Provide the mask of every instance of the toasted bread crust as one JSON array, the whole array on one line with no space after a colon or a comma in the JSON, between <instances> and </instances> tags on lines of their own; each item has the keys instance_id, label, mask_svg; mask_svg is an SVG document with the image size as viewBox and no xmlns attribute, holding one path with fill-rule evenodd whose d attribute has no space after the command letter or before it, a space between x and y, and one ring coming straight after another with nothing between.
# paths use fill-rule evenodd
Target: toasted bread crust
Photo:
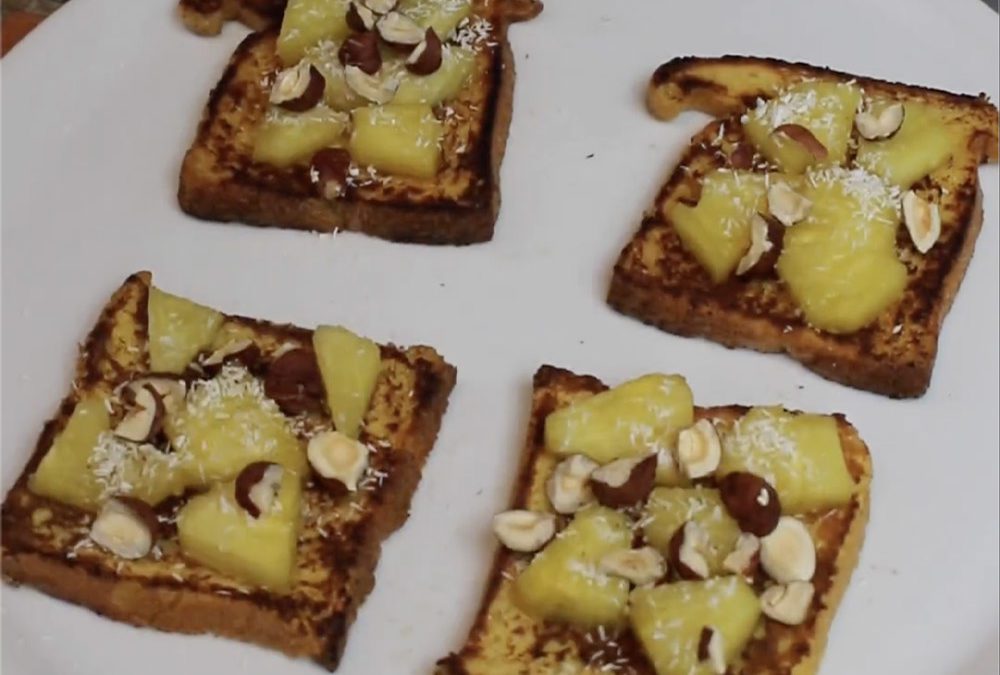
<instances>
[{"instance_id":1,"label":"toasted bread crust","mask_svg":"<svg viewBox=\"0 0 1000 675\"><path fill-rule=\"evenodd\" d=\"M329 200L318 196L304 166L278 170L255 163L249 155L253 140L237 140L234 125L253 127L264 108L248 103L260 97L259 82L270 70L277 34L276 28L248 36L235 51L225 72L209 99L194 143L185 156L180 175L178 198L181 209L198 218L324 232L351 230L399 242L451 245L469 244L491 240L500 205L500 169L511 121L515 72L505 19L495 24L496 47L491 57L481 129L469 157L455 169L455 178L467 187L445 193L425 186L406 187L405 182L392 193L382 194L363 189L349 190L341 199Z\"/></svg>"},{"instance_id":2,"label":"toasted bread crust","mask_svg":"<svg viewBox=\"0 0 1000 675\"><path fill-rule=\"evenodd\" d=\"M867 447L843 415L835 415L848 468L858 487L851 504L813 518L810 526L818 543L817 594L806 622L793 628L765 620L764 630L753 639L738 662L731 664L728 672L737 675L811 675L817 671L826 644L829 628L859 558L869 514L872 467ZM593 658L604 646L585 639L581 631L559 626L548 626L511 607L509 592L512 576L519 567L520 555L499 547L483 598L464 648L440 661L437 666L436 675L491 675L502 672L542 675L562 666L590 675L603 673L601 660ZM545 416L572 400L600 392L607 388L599 379L544 365L535 373L533 403L526 441L511 501L511 508L544 508L544 492L537 494L553 462L544 449L543 434ZM636 640L627 633L616 637L618 654L627 659L627 670L638 675L655 675ZM746 411L743 405L696 409L696 418L732 419Z\"/></svg>"},{"instance_id":3,"label":"toasted bread crust","mask_svg":"<svg viewBox=\"0 0 1000 675\"><path fill-rule=\"evenodd\" d=\"M647 104L655 116L669 120L683 110L696 109L721 117L697 133L632 240L623 250L615 266L607 300L612 307L646 323L683 336L704 337L729 347L786 353L820 375L846 385L897 398L921 396L931 381L940 331L972 257L984 216L977 172L978 164L997 160L998 135L997 109L982 96L974 97L866 78L808 65L761 58L728 56L717 58L681 58L662 65L654 72L647 94ZM917 255L901 227L898 242L910 270L905 296L872 324L852 334L839 335L818 331L807 325L785 287L775 280L751 283L736 279L715 285L686 251L664 213L664 204L677 198L693 165L700 171L729 167L724 154L716 152L715 139L724 132L741 142L738 114L761 97L769 97L790 84L807 78L856 80L869 91L919 98L963 118L967 147L961 151L962 159L932 174L917 188L941 191L943 233L940 242L926 255Z\"/></svg>"},{"instance_id":4,"label":"toasted bread crust","mask_svg":"<svg viewBox=\"0 0 1000 675\"><path fill-rule=\"evenodd\" d=\"M133 367L146 363L122 364L115 361L119 355L133 353L114 349L109 338L118 312L143 307L151 275L144 273L131 276L110 300L81 350L74 391L64 400L56 417L46 424L26 468L4 500L2 512L2 562L4 578L11 583L31 585L48 594L73 602L118 621L180 633L211 633L272 647L292 656L310 657L332 670L338 665L352 620L372 587L382 541L404 522L425 461L432 449L457 371L428 347L414 347L404 351L384 346L382 356L412 374L412 397L407 397L396 380L383 380L376 390L377 405L396 409L395 399L414 400L410 413L387 431L393 447L379 454L386 477L377 491L372 492L364 512L349 523L327 520L331 539L311 532L306 543L300 540L300 564L326 567L321 587L304 586L284 595L261 589L241 591L227 579L205 569L184 569L184 576L175 576L177 564L185 562L179 553L165 553L162 563L151 561L140 566L116 561L110 555L67 556L67 543L86 533L89 515L79 510L36 495L27 490L27 481L58 432L65 426L81 391L112 386L121 379L107 376L112 372L126 378ZM276 339L308 337L309 330L234 317L228 317ZM310 508L330 508L336 502L324 491L311 487L304 490ZM59 524L59 537L35 529L32 517L39 509L51 513L50 522Z\"/></svg>"}]
</instances>

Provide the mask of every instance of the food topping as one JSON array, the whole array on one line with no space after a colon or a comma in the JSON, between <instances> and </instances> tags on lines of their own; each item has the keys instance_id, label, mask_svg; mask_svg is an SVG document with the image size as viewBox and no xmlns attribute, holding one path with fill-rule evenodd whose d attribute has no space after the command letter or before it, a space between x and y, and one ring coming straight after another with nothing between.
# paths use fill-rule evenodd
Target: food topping
<instances>
[{"instance_id":1,"label":"food topping","mask_svg":"<svg viewBox=\"0 0 1000 675\"><path fill-rule=\"evenodd\" d=\"M281 465L270 462L255 462L246 466L236 477L234 493L236 502L253 518L257 519L264 515L268 514L277 503L277 499L282 483L284 470Z\"/></svg>"},{"instance_id":2,"label":"food topping","mask_svg":"<svg viewBox=\"0 0 1000 675\"><path fill-rule=\"evenodd\" d=\"M814 594L814 585L807 581L794 581L784 585L780 584L771 586L764 591L761 596L761 609L766 616L781 623L789 625L799 625L806 619Z\"/></svg>"},{"instance_id":3,"label":"food topping","mask_svg":"<svg viewBox=\"0 0 1000 675\"><path fill-rule=\"evenodd\" d=\"M554 510L561 514L572 514L593 500L593 495L588 483L592 473L599 467L597 463L583 455L573 455L558 464L550 476L546 484L547 495Z\"/></svg>"},{"instance_id":4,"label":"food topping","mask_svg":"<svg viewBox=\"0 0 1000 675\"><path fill-rule=\"evenodd\" d=\"M661 554L655 549L650 546L637 549L625 549L611 552L602 557L598 566L602 572L626 579L633 584L639 586L653 583L663 578L666 573L666 562Z\"/></svg>"},{"instance_id":5,"label":"food topping","mask_svg":"<svg viewBox=\"0 0 1000 675\"><path fill-rule=\"evenodd\" d=\"M311 109L322 100L325 84L325 80L322 73L314 66L304 61L291 68L286 69L278 73L271 91L270 98L271 103L293 112L301 112Z\"/></svg>"},{"instance_id":6,"label":"food topping","mask_svg":"<svg viewBox=\"0 0 1000 675\"><path fill-rule=\"evenodd\" d=\"M493 521L493 530L500 542L506 547L514 551L527 553L539 550L555 535L556 520L554 515L546 513L526 510L512 510L495 515Z\"/></svg>"},{"instance_id":7,"label":"food topping","mask_svg":"<svg viewBox=\"0 0 1000 675\"><path fill-rule=\"evenodd\" d=\"M721 443L717 432L713 423L707 419L703 419L680 432L677 445L677 457L681 468L688 478L695 479L707 476L713 473L719 465L721 454Z\"/></svg>"},{"instance_id":8,"label":"food topping","mask_svg":"<svg viewBox=\"0 0 1000 675\"><path fill-rule=\"evenodd\" d=\"M905 193L902 199L902 206L905 225L915 246L920 253L927 253L934 245L940 236L941 228L940 210L937 204L928 201L919 196L916 192L910 190Z\"/></svg>"},{"instance_id":9,"label":"food topping","mask_svg":"<svg viewBox=\"0 0 1000 675\"><path fill-rule=\"evenodd\" d=\"M368 466L369 449L366 445L337 431L324 431L312 437L307 445L307 458L315 474L325 481L337 481L349 491L356 491L360 480Z\"/></svg>"},{"instance_id":10,"label":"food topping","mask_svg":"<svg viewBox=\"0 0 1000 675\"><path fill-rule=\"evenodd\" d=\"M791 516L781 516L775 529L761 540L760 560L765 572L778 583L786 583L796 581L808 581L812 579L816 566L816 552L814 543L808 529L801 521Z\"/></svg>"},{"instance_id":11,"label":"food topping","mask_svg":"<svg viewBox=\"0 0 1000 675\"><path fill-rule=\"evenodd\" d=\"M615 508L631 506L645 501L653 489L658 465L657 455L653 454L644 457L624 458L613 461L594 471L591 475L591 488L598 501L603 505Z\"/></svg>"},{"instance_id":12,"label":"food topping","mask_svg":"<svg viewBox=\"0 0 1000 675\"><path fill-rule=\"evenodd\" d=\"M742 531L761 537L768 535L776 528L781 516L781 505L777 492L766 480L754 474L743 472L732 472L722 478L719 484L720 494L728 512L738 523Z\"/></svg>"},{"instance_id":13,"label":"food topping","mask_svg":"<svg viewBox=\"0 0 1000 675\"><path fill-rule=\"evenodd\" d=\"M97 545L117 556L130 560L142 558L148 554L155 543L158 527L158 522L155 514L150 506L140 500L118 495L107 500L91 526L90 537Z\"/></svg>"},{"instance_id":14,"label":"food topping","mask_svg":"<svg viewBox=\"0 0 1000 675\"><path fill-rule=\"evenodd\" d=\"M855 125L860 135L867 140L883 140L892 136L901 128L905 115L905 109L902 103L897 102L884 107L877 114L871 109L870 105L855 115Z\"/></svg>"}]
</instances>

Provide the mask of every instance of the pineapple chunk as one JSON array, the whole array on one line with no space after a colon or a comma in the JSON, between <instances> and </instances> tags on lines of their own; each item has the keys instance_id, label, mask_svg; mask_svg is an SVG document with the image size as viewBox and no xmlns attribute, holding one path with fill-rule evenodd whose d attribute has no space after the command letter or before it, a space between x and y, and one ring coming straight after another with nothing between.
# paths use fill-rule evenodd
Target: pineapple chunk
<instances>
[{"instance_id":1,"label":"pineapple chunk","mask_svg":"<svg viewBox=\"0 0 1000 675\"><path fill-rule=\"evenodd\" d=\"M323 41L340 42L351 33L345 20L350 0L289 0L284 14L277 45L277 49L280 60L287 67L297 63L305 56L307 49Z\"/></svg>"},{"instance_id":2,"label":"pineapple chunk","mask_svg":"<svg viewBox=\"0 0 1000 675\"><path fill-rule=\"evenodd\" d=\"M750 172L725 170L709 173L703 178L701 198L695 207L678 202L670 202L666 208L666 216L673 224L684 246L706 270L714 282L721 283L728 278L750 246L750 222L754 214L766 210L766 188L764 176Z\"/></svg>"},{"instance_id":3,"label":"pineapple chunk","mask_svg":"<svg viewBox=\"0 0 1000 675\"><path fill-rule=\"evenodd\" d=\"M329 108L339 111L349 111L369 104L368 100L358 94L346 84L345 67L339 62L336 46L331 43L323 43L308 50L305 59L314 65L322 74L325 80L324 101ZM382 73L388 72L387 66L383 65ZM402 60L397 58L398 62L402 67Z\"/></svg>"},{"instance_id":4,"label":"pineapple chunk","mask_svg":"<svg viewBox=\"0 0 1000 675\"><path fill-rule=\"evenodd\" d=\"M431 75L423 76L412 74L404 68L398 68L399 87L393 100L393 104L424 104L432 106L456 96L462 89L473 71L476 61L476 54L468 48L446 45L443 50L441 67Z\"/></svg>"},{"instance_id":5,"label":"pineapple chunk","mask_svg":"<svg viewBox=\"0 0 1000 675\"><path fill-rule=\"evenodd\" d=\"M309 161L315 152L321 149L333 146L340 147L346 145L347 136L350 120L346 113L338 112L325 107L318 107L303 113L293 113L277 110L271 111L258 129L254 141L253 157L255 161L267 163L280 167L285 167L298 162Z\"/></svg>"},{"instance_id":6,"label":"pineapple chunk","mask_svg":"<svg viewBox=\"0 0 1000 675\"><path fill-rule=\"evenodd\" d=\"M262 383L240 366L228 365L212 380L195 383L191 388L184 407L167 419L165 429L182 461L190 485L205 485L212 482L234 478L243 467L254 461L274 461L301 475L307 470L305 452L289 425L288 421L274 402L266 397Z\"/></svg>"},{"instance_id":7,"label":"pineapple chunk","mask_svg":"<svg viewBox=\"0 0 1000 675\"><path fill-rule=\"evenodd\" d=\"M778 493L784 514L804 513L842 506L849 502L855 490L855 484L846 467L836 421L833 417L813 414L792 414L780 408L753 408L723 434L723 450L718 472L719 477L735 471L751 472L768 480Z\"/></svg>"},{"instance_id":8,"label":"pineapple chunk","mask_svg":"<svg viewBox=\"0 0 1000 675\"><path fill-rule=\"evenodd\" d=\"M931 106L916 102L908 102L905 106L904 122L895 135L888 139L875 141L860 139L856 160L857 164L880 176L886 181L899 186L904 190L923 177L937 169L948 161L957 142L952 131Z\"/></svg>"},{"instance_id":9,"label":"pineapple chunk","mask_svg":"<svg viewBox=\"0 0 1000 675\"><path fill-rule=\"evenodd\" d=\"M255 520L235 500L233 482L215 484L207 493L193 497L178 513L177 526L181 549L185 555L221 573L251 584L279 591L288 590L292 584L297 552L297 541L301 518L300 513L301 489L299 476L287 471L283 475L275 508Z\"/></svg>"},{"instance_id":10,"label":"pineapple chunk","mask_svg":"<svg viewBox=\"0 0 1000 675\"><path fill-rule=\"evenodd\" d=\"M851 333L871 323L884 310L902 296L907 280L907 270L897 257L895 243L899 217L898 204L894 192L877 177L860 169L847 170L836 168L810 174L804 193L814 203L806 219L786 231L782 252L777 263L777 271L809 322L817 328L836 333Z\"/></svg>"},{"instance_id":11,"label":"pineapple chunk","mask_svg":"<svg viewBox=\"0 0 1000 675\"><path fill-rule=\"evenodd\" d=\"M424 105L391 105L358 108L353 111L354 129L349 145L351 155L358 163L372 166L386 172L422 178L433 178L437 173L441 160L441 148L444 132L444 125L435 118L430 106Z\"/></svg>"},{"instance_id":12,"label":"pineapple chunk","mask_svg":"<svg viewBox=\"0 0 1000 675\"><path fill-rule=\"evenodd\" d=\"M845 162L854 119L862 94L859 87L852 83L809 81L793 86L774 99L761 102L745 116L743 126L747 135L763 156L775 163L783 171L793 174L801 174L811 165L840 165ZM806 127L827 150L829 156L819 162L798 143L782 134L771 135L776 128L787 123Z\"/></svg>"},{"instance_id":13,"label":"pineapple chunk","mask_svg":"<svg viewBox=\"0 0 1000 675\"><path fill-rule=\"evenodd\" d=\"M632 533L628 518L620 512L602 507L592 507L579 512L568 526L532 560L530 564L515 580L513 589L515 602L528 613L541 619L570 623L585 628L620 625L625 618L628 599L629 584L626 580L606 575L598 570L598 563L608 552L631 547Z\"/></svg>"},{"instance_id":14,"label":"pineapple chunk","mask_svg":"<svg viewBox=\"0 0 1000 675\"><path fill-rule=\"evenodd\" d=\"M700 487L686 489L658 487L651 494L645 506L642 520L644 535L649 544L660 550L666 551L671 538L687 521L695 521L707 534L711 545L705 556L711 574L723 573L722 565L725 558L734 548L740 533L739 526L726 510L718 490Z\"/></svg>"},{"instance_id":15,"label":"pineapple chunk","mask_svg":"<svg viewBox=\"0 0 1000 675\"><path fill-rule=\"evenodd\" d=\"M102 493L102 487L88 467L88 462L101 434L110 430L110 419L103 394L91 393L82 398L76 405L65 427L56 437L34 473L29 477L28 488L35 494L53 499L82 509L93 510L99 505Z\"/></svg>"},{"instance_id":16,"label":"pineapple chunk","mask_svg":"<svg viewBox=\"0 0 1000 675\"><path fill-rule=\"evenodd\" d=\"M336 429L351 438L357 438L366 413L380 372L381 358L379 346L372 341L356 335L344 328L332 326L321 326L313 333L313 346L316 353L329 407Z\"/></svg>"},{"instance_id":17,"label":"pineapple chunk","mask_svg":"<svg viewBox=\"0 0 1000 675\"><path fill-rule=\"evenodd\" d=\"M222 314L212 309L150 286L147 306L150 362L151 371L162 373L181 373L198 353L211 344L214 336L223 320Z\"/></svg>"},{"instance_id":18,"label":"pineapple chunk","mask_svg":"<svg viewBox=\"0 0 1000 675\"><path fill-rule=\"evenodd\" d=\"M432 27L441 39L445 41L452 35L458 24L471 15L472 7L470 0L400 0L397 9L418 23L424 29Z\"/></svg>"},{"instance_id":19,"label":"pineapple chunk","mask_svg":"<svg viewBox=\"0 0 1000 675\"><path fill-rule=\"evenodd\" d=\"M152 445L124 441L108 431L101 434L89 458L88 469L97 479L103 490L104 495L128 495L139 499L151 505L156 505L168 497L181 495L188 485L188 478L184 468L184 458L176 453L164 452Z\"/></svg>"},{"instance_id":20,"label":"pineapple chunk","mask_svg":"<svg viewBox=\"0 0 1000 675\"><path fill-rule=\"evenodd\" d=\"M702 630L707 626L720 633L727 665L735 662L752 636L760 616L760 602L753 590L743 579L735 576L699 581L686 581L635 590L631 597L630 623L634 632L653 665L658 675L710 675L714 673L709 662L698 659L698 646Z\"/></svg>"},{"instance_id":21,"label":"pineapple chunk","mask_svg":"<svg viewBox=\"0 0 1000 675\"><path fill-rule=\"evenodd\" d=\"M545 441L547 449L560 455L583 454L602 464L624 457L640 456L673 448L680 430L693 423L693 399L691 391L683 377L675 375L650 374L625 383L556 411L549 415L545 422Z\"/></svg>"}]
</instances>

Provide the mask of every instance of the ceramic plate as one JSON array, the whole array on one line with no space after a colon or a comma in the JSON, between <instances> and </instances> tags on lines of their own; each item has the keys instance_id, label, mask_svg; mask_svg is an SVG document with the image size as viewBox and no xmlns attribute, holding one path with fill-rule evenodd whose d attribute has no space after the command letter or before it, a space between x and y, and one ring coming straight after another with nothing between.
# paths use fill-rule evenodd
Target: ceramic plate
<instances>
[{"instance_id":1,"label":"ceramic plate","mask_svg":"<svg viewBox=\"0 0 1000 675\"><path fill-rule=\"evenodd\" d=\"M352 628L341 670L344 675L429 673L435 660L461 645L478 604L493 551L488 518L506 505L521 446L532 373L547 362L616 382L654 369L685 373L700 404L783 402L792 408L845 412L870 444L875 466L871 523L861 560L833 626L822 673L901 673L931 675L996 672L1000 567L998 563L998 302L998 176L996 166L982 169L986 221L970 268L945 325L932 387L919 401L893 401L826 382L790 360L667 335L614 313L603 303L613 262L690 135L707 120L691 112L668 124L651 119L641 100L653 68L676 55L758 54L970 93L998 94L998 17L976 0L909 0L626 2L551 0L539 19L511 29L518 73L514 120L503 170L504 203L493 242L461 249L393 244L349 233L333 237L195 221L179 211L175 198L179 166L210 90L245 30L232 24L217 39L198 38L181 28L171 0L72 0L3 60L2 343L2 474L5 489L20 471L38 432L65 392L76 349L108 295L132 270L151 269L160 286L230 312L308 325L339 322L383 342L433 344L459 368L459 382L406 525L384 547L376 586ZM30 590L3 586L2 665L5 673L319 673L317 666L233 641L133 629Z\"/></svg>"}]
</instances>

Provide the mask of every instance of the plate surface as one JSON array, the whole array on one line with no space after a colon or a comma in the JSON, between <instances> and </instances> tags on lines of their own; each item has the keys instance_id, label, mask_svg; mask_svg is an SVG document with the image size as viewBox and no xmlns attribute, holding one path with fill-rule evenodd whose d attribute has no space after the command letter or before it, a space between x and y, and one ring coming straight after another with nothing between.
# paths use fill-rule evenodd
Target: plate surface
<instances>
[{"instance_id":1,"label":"plate surface","mask_svg":"<svg viewBox=\"0 0 1000 675\"><path fill-rule=\"evenodd\" d=\"M998 560L998 285L998 174L995 166L982 169L987 225L945 328L931 391L920 400L899 403L825 382L789 360L670 336L613 313L603 302L612 263L683 146L706 119L693 113L665 125L644 113L643 86L657 64L679 54L758 53L964 92L999 94L997 16L975 0L843 0L815 4L788 0L617 3L551 0L540 18L511 30L519 74L513 127L503 171L504 205L493 243L460 249L396 245L351 234L329 237L195 221L180 213L175 198L178 168L207 96L245 30L231 25L217 40L194 37L179 26L171 0L72 0L4 59L2 250L2 485L12 484L41 426L65 392L75 350L108 294L133 270L152 269L158 285L227 311L306 325L340 322L381 341L433 344L459 367L459 383L406 526L385 545L376 584L351 633L340 673L428 673L435 660L461 644L476 609L493 550L488 517L505 506L521 445L532 372L546 361L615 382L651 370L683 371L701 404L782 402L799 409L846 412L872 447L875 469L872 519L860 564L834 624L823 673L996 673L1000 564ZM175 673L180 672L319 673L315 666L260 649L217 638L176 636L122 626L42 594L3 587L2 665L5 673Z\"/></svg>"}]
</instances>

